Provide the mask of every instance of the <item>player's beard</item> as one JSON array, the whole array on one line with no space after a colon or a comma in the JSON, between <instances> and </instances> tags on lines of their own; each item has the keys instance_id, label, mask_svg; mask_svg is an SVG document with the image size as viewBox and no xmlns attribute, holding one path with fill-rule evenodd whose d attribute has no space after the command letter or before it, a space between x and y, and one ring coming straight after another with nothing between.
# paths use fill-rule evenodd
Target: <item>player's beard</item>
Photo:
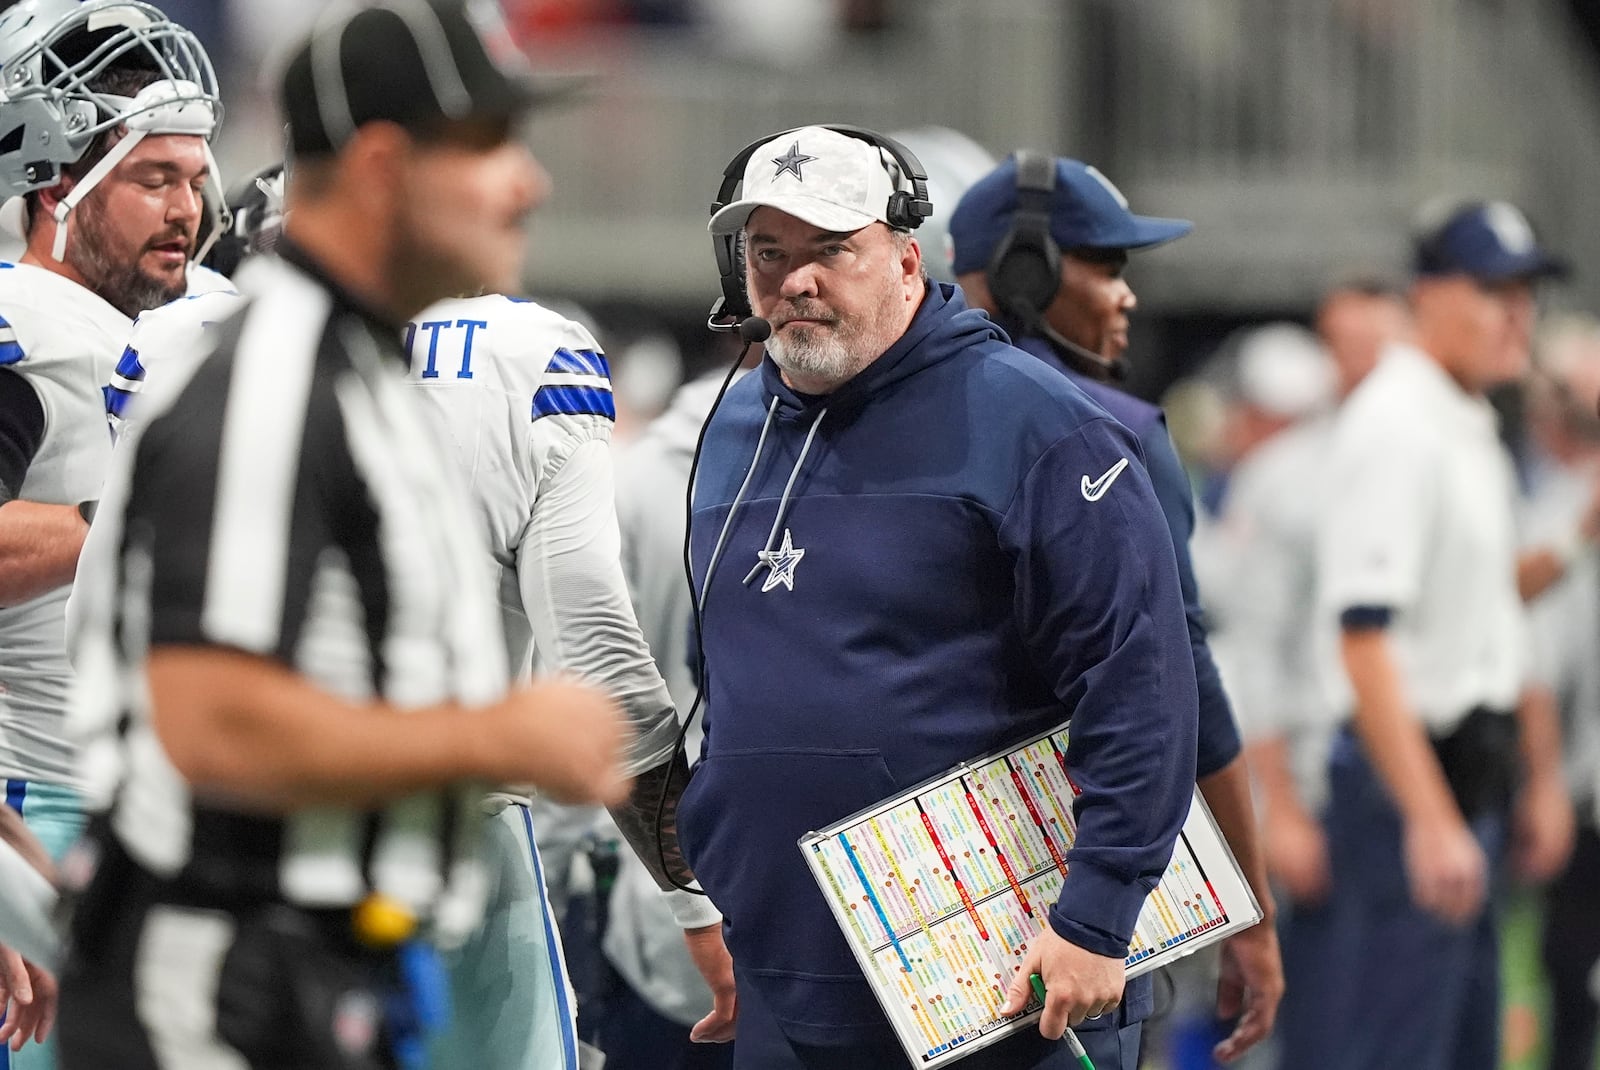
<instances>
[{"instance_id":1,"label":"player's beard","mask_svg":"<svg viewBox=\"0 0 1600 1070\"><path fill-rule=\"evenodd\" d=\"M825 384L832 389L851 379L885 351L892 342L894 288L886 284L878 299L869 303L870 315L842 316L817 303L803 301L786 304L765 347L778 367L790 375ZM791 318L815 318L825 320L823 324L780 329L783 322Z\"/></svg>"},{"instance_id":2,"label":"player's beard","mask_svg":"<svg viewBox=\"0 0 1600 1070\"><path fill-rule=\"evenodd\" d=\"M151 243L139 246L131 255L118 255L115 236L110 231L101 206L93 195L83 201L72 213L70 225L73 229L66 258L92 290L119 311L130 318L184 296L187 290L187 279L182 277L175 283L149 274L139 267L143 254L154 245L183 235L165 235Z\"/></svg>"}]
</instances>

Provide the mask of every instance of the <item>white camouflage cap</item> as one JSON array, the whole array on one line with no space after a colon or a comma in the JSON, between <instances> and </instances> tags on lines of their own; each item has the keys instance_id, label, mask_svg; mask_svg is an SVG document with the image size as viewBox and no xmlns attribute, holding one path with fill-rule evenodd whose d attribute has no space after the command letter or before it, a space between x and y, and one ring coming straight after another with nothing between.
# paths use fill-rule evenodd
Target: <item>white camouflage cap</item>
<instances>
[{"instance_id":1,"label":"white camouflage cap","mask_svg":"<svg viewBox=\"0 0 1600 1070\"><path fill-rule=\"evenodd\" d=\"M713 214L708 227L713 234L727 235L740 231L756 208L763 206L775 208L824 230L843 233L853 232L876 221L887 222L888 203L897 189L894 173L899 168L879 147L861 139L820 127L806 127L777 136L753 152L746 166L740 198Z\"/></svg>"}]
</instances>

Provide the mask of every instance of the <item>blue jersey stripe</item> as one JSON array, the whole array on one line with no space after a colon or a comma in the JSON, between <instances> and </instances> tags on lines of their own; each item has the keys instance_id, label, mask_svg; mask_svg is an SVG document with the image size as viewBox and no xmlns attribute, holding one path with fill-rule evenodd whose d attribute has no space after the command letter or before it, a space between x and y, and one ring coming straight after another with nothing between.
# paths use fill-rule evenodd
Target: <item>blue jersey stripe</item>
<instances>
[{"instance_id":1,"label":"blue jersey stripe","mask_svg":"<svg viewBox=\"0 0 1600 1070\"><path fill-rule=\"evenodd\" d=\"M13 341L0 343L0 366L18 363L24 358L24 351L19 343Z\"/></svg>"},{"instance_id":2,"label":"blue jersey stripe","mask_svg":"<svg viewBox=\"0 0 1600 1070\"><path fill-rule=\"evenodd\" d=\"M573 1025L574 1016L567 1000L570 983L553 920L540 856L528 807L516 804L522 819L536 887L537 906L543 922L551 985L555 996L564 1070L576 1070L579 1064L576 1037Z\"/></svg>"},{"instance_id":3,"label":"blue jersey stripe","mask_svg":"<svg viewBox=\"0 0 1600 1070\"><path fill-rule=\"evenodd\" d=\"M27 790L27 782L23 780L12 780L8 779L5 783L5 804L19 815L23 813Z\"/></svg>"},{"instance_id":4,"label":"blue jersey stripe","mask_svg":"<svg viewBox=\"0 0 1600 1070\"><path fill-rule=\"evenodd\" d=\"M146 374L138 353L132 346L127 346L116 364L115 373L126 379L136 381L142 381Z\"/></svg>"},{"instance_id":5,"label":"blue jersey stripe","mask_svg":"<svg viewBox=\"0 0 1600 1070\"><path fill-rule=\"evenodd\" d=\"M608 361L603 354L592 350L581 350L575 351L563 348L556 351L547 367L547 371L597 375L610 378Z\"/></svg>"},{"instance_id":6,"label":"blue jersey stripe","mask_svg":"<svg viewBox=\"0 0 1600 1070\"><path fill-rule=\"evenodd\" d=\"M114 386L107 386L103 388L106 409L108 413L119 418L124 417L125 410L130 401L138 395L130 391Z\"/></svg>"},{"instance_id":7,"label":"blue jersey stripe","mask_svg":"<svg viewBox=\"0 0 1600 1070\"><path fill-rule=\"evenodd\" d=\"M615 420L616 415L614 399L611 391L594 387L580 386L554 386L540 388L533 397L532 420L554 415L596 415Z\"/></svg>"}]
</instances>

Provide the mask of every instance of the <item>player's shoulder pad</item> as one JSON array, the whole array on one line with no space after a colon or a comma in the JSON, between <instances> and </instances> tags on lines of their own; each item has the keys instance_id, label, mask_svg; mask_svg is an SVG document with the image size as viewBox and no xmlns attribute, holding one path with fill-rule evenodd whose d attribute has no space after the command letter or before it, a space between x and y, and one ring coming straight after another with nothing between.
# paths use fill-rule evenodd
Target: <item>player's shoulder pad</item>
<instances>
[{"instance_id":1,"label":"player's shoulder pad","mask_svg":"<svg viewBox=\"0 0 1600 1070\"><path fill-rule=\"evenodd\" d=\"M179 298L159 307L143 312L135 319L130 333L127 350L149 359L163 360L166 356L192 353L201 345L207 328L226 319L240 308L245 298L233 290L214 290Z\"/></svg>"},{"instance_id":2,"label":"player's shoulder pad","mask_svg":"<svg viewBox=\"0 0 1600 1070\"><path fill-rule=\"evenodd\" d=\"M550 336L532 356L544 365L533 400L532 418L536 420L555 415L578 416L598 416L614 422L616 412L608 359L590 332L578 322L541 309L550 319Z\"/></svg>"},{"instance_id":3,"label":"player's shoulder pad","mask_svg":"<svg viewBox=\"0 0 1600 1070\"><path fill-rule=\"evenodd\" d=\"M114 418L123 418L133 396L141 391L150 363L198 356L205 346L207 329L231 315L242 305L244 299L234 290L211 290L189 295L141 313L134 321L127 342L118 359L109 383L103 387L107 411Z\"/></svg>"},{"instance_id":4,"label":"player's shoulder pad","mask_svg":"<svg viewBox=\"0 0 1600 1070\"><path fill-rule=\"evenodd\" d=\"M56 334L67 338L84 328L110 330L109 324L91 314L86 322L74 314L81 311L93 312L86 303L78 303L75 299L88 293L76 284L38 267L0 260L0 366L17 365L45 350Z\"/></svg>"},{"instance_id":5,"label":"player's shoulder pad","mask_svg":"<svg viewBox=\"0 0 1600 1070\"><path fill-rule=\"evenodd\" d=\"M529 299L499 295L441 302L423 315L455 323L471 319L478 323L477 337L497 365L506 384L520 383L532 390L531 418L536 421L551 416L588 416L614 420L616 415L608 360L590 330L576 320Z\"/></svg>"}]
</instances>

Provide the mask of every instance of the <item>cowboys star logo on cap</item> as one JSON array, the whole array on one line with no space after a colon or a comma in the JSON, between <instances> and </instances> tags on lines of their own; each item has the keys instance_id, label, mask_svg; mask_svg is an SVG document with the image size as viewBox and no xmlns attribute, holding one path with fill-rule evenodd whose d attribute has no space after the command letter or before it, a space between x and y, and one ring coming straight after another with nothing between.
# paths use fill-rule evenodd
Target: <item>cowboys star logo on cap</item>
<instances>
[{"instance_id":1,"label":"cowboys star logo on cap","mask_svg":"<svg viewBox=\"0 0 1600 1070\"><path fill-rule=\"evenodd\" d=\"M800 167L805 163L815 161L817 157L801 154L797 140L783 156L773 158L772 162L778 167L773 176L774 180L786 172L790 172L800 181L804 180Z\"/></svg>"}]
</instances>

